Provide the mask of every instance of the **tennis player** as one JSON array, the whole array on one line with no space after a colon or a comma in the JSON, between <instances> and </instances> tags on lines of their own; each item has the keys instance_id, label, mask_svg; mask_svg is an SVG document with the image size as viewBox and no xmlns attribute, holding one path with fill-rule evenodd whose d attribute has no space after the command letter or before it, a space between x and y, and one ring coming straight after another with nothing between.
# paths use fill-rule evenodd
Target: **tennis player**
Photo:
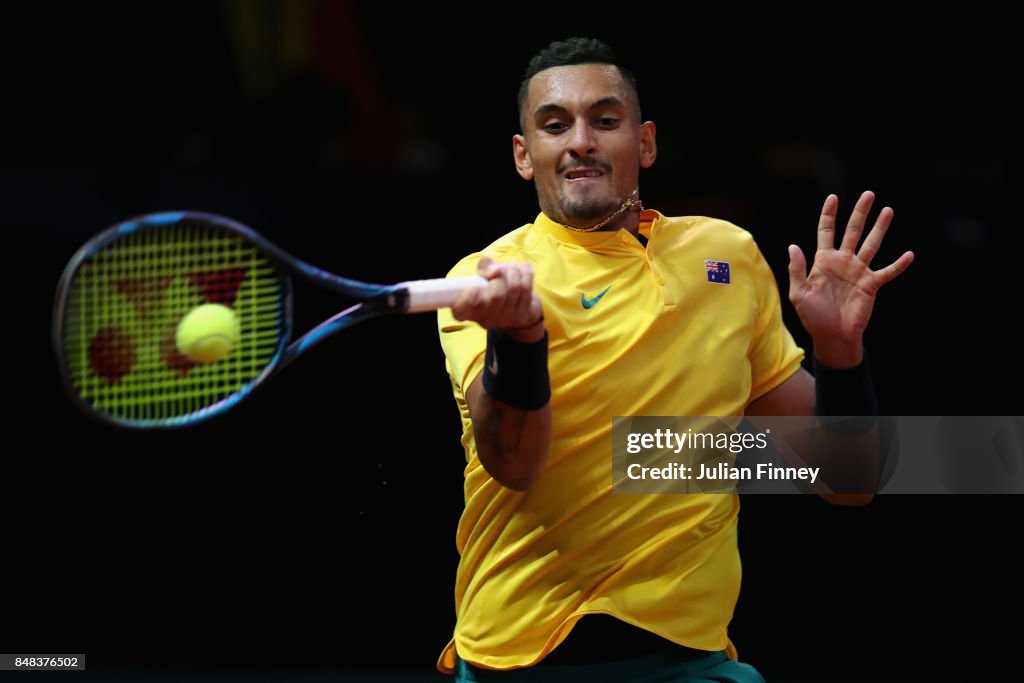
<instances>
[{"instance_id":1,"label":"tennis player","mask_svg":"<svg viewBox=\"0 0 1024 683\"><path fill-rule=\"evenodd\" d=\"M489 286L466 291L451 309L439 312L440 339L463 428L465 455L465 508L456 534L460 559L455 588L457 626L437 665L460 681L762 681L754 667L740 662L727 632L740 588L736 495L611 495L611 417L619 415L872 415L877 411L862 340L879 288L903 272L914 258L910 251L880 271L869 267L894 216L884 207L864 237L874 195L865 191L857 201L836 249L837 196L824 199L818 226L818 247L810 271L799 247L789 247L789 298L814 343L815 376L801 367L804 354L783 324L779 292L770 269L748 231L709 216L671 217L642 206L638 174L656 162L656 125L642 119L635 78L606 45L596 40L572 39L549 44L530 61L519 95L521 133L512 138L518 175L535 184L540 211L535 219L458 262L448 276L481 274Z\"/></svg>"}]
</instances>

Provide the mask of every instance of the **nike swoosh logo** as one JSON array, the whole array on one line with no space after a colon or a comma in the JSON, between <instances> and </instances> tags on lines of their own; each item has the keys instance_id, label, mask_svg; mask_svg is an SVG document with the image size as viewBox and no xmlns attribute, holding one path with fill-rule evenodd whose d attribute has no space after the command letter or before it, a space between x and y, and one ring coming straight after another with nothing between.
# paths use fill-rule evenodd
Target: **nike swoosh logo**
<instances>
[{"instance_id":1,"label":"nike swoosh logo","mask_svg":"<svg viewBox=\"0 0 1024 683\"><path fill-rule=\"evenodd\" d=\"M492 350L492 364L488 368L492 375L498 375L498 362L497 358L496 351Z\"/></svg>"},{"instance_id":2,"label":"nike swoosh logo","mask_svg":"<svg viewBox=\"0 0 1024 683\"><path fill-rule=\"evenodd\" d=\"M601 299L610 289L611 285L608 286L608 287L595 297L591 299L586 299L585 293L581 293L581 303L584 309L589 309L596 305Z\"/></svg>"}]
</instances>

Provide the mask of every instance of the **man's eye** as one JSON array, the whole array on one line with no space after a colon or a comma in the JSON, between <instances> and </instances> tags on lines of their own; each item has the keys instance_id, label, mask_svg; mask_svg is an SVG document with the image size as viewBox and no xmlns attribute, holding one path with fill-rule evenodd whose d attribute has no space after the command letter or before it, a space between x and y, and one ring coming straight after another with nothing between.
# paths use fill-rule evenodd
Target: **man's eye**
<instances>
[{"instance_id":1,"label":"man's eye","mask_svg":"<svg viewBox=\"0 0 1024 683\"><path fill-rule=\"evenodd\" d=\"M618 119L610 117L603 117L598 120L598 124L603 127L608 128L615 127L618 123Z\"/></svg>"},{"instance_id":2,"label":"man's eye","mask_svg":"<svg viewBox=\"0 0 1024 683\"><path fill-rule=\"evenodd\" d=\"M561 122L552 122L544 125L543 128L546 131L550 133L557 133L562 131L566 129L567 125Z\"/></svg>"}]
</instances>

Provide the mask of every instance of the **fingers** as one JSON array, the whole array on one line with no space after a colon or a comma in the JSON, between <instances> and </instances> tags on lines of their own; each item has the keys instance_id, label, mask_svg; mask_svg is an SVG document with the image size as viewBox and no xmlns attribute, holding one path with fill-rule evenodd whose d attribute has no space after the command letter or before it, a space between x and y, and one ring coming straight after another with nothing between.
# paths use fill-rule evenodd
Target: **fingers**
<instances>
[{"instance_id":1,"label":"fingers","mask_svg":"<svg viewBox=\"0 0 1024 683\"><path fill-rule=\"evenodd\" d=\"M825 200L819 220L817 242L817 249L834 249L834 240L836 217L838 206L838 196L830 194Z\"/></svg>"},{"instance_id":2,"label":"fingers","mask_svg":"<svg viewBox=\"0 0 1024 683\"><path fill-rule=\"evenodd\" d=\"M879 287L893 280L907 269L914 259L914 255L912 251L907 251L896 261L888 266L873 273L876 286Z\"/></svg>"},{"instance_id":3,"label":"fingers","mask_svg":"<svg viewBox=\"0 0 1024 683\"><path fill-rule=\"evenodd\" d=\"M530 264L500 263L484 258L478 265L478 273L489 280L487 287L476 287L463 291L452 306L453 316L460 320L472 320L487 328L519 328L528 326L540 319L542 311L539 298L533 290L533 271Z\"/></svg>"},{"instance_id":4,"label":"fingers","mask_svg":"<svg viewBox=\"0 0 1024 683\"><path fill-rule=\"evenodd\" d=\"M866 264L869 265L879 249L894 215L894 211L889 207L884 207L880 213L878 219L865 240L858 254L858 258Z\"/></svg>"},{"instance_id":5,"label":"fingers","mask_svg":"<svg viewBox=\"0 0 1024 683\"><path fill-rule=\"evenodd\" d=\"M507 307L514 310L518 308L524 296L522 284L524 280L524 276L522 270L518 267L513 266L507 268L505 274L505 281L506 287L505 296L506 298L505 303Z\"/></svg>"},{"instance_id":6,"label":"fingers","mask_svg":"<svg viewBox=\"0 0 1024 683\"><path fill-rule=\"evenodd\" d=\"M860 196L847 224L839 250L853 255L861 238L876 195L869 189ZM869 264L877 253L894 216L894 210L884 206L856 255L864 264ZM833 249L836 217L838 208L838 197L830 194L825 201L819 221L818 234L818 249Z\"/></svg>"},{"instance_id":7,"label":"fingers","mask_svg":"<svg viewBox=\"0 0 1024 683\"><path fill-rule=\"evenodd\" d=\"M874 192L869 191L865 191L858 200L851 215L844 233L840 250L849 254L853 254L856 247L860 240L869 213L875 198Z\"/></svg>"},{"instance_id":8,"label":"fingers","mask_svg":"<svg viewBox=\"0 0 1024 683\"><path fill-rule=\"evenodd\" d=\"M480 300L483 289L482 287L469 287L461 292L456 299L451 308L453 316L458 320L466 320L470 319Z\"/></svg>"},{"instance_id":9,"label":"fingers","mask_svg":"<svg viewBox=\"0 0 1024 683\"><path fill-rule=\"evenodd\" d=\"M794 301L794 297L802 290L807 281L806 259L801 249L796 245L791 245L788 247L789 259L789 275L790 279L789 296L791 301Z\"/></svg>"},{"instance_id":10,"label":"fingers","mask_svg":"<svg viewBox=\"0 0 1024 683\"><path fill-rule=\"evenodd\" d=\"M531 320L539 320L543 319L543 308L538 294L534 291L530 294L529 305L529 314L528 318Z\"/></svg>"}]
</instances>

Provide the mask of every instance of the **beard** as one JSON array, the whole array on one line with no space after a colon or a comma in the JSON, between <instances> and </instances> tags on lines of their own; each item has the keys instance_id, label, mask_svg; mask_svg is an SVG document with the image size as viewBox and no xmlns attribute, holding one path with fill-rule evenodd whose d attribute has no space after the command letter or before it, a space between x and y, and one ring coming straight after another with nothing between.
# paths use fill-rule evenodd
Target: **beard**
<instances>
[{"instance_id":1,"label":"beard","mask_svg":"<svg viewBox=\"0 0 1024 683\"><path fill-rule=\"evenodd\" d=\"M606 218L619 209L625 199L619 199L605 195L601 196L588 196L590 193L583 193L573 196L568 192L562 192L558 198L558 208L562 215L561 222L580 228L590 227Z\"/></svg>"},{"instance_id":2,"label":"beard","mask_svg":"<svg viewBox=\"0 0 1024 683\"><path fill-rule=\"evenodd\" d=\"M621 206L621 202L611 198L573 198L563 197L560 206L565 218L570 221L576 221L593 222L605 218Z\"/></svg>"},{"instance_id":3,"label":"beard","mask_svg":"<svg viewBox=\"0 0 1024 683\"><path fill-rule=\"evenodd\" d=\"M618 199L605 193L611 191L612 179L612 166L607 162L596 158L588 157L558 165L557 174L561 177L569 170L587 167L600 169L604 175L600 189L595 187L571 188L563 185L559 188L557 198L558 209L562 214L562 222L580 228L585 228L596 224L608 217L621 207L626 198Z\"/></svg>"}]
</instances>

